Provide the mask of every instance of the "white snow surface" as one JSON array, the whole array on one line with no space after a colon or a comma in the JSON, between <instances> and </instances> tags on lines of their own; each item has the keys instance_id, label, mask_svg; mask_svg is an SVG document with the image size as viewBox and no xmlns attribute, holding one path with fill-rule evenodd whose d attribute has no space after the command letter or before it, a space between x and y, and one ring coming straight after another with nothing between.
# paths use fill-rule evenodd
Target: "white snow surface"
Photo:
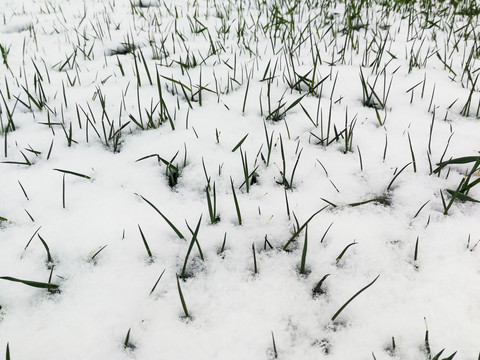
<instances>
[{"instance_id":1,"label":"white snow surface","mask_svg":"<svg viewBox=\"0 0 480 360\"><path fill-rule=\"evenodd\" d=\"M342 60L340 50L346 45L344 3L317 6L305 1L291 10L295 37L282 39L289 27L281 25L275 39L265 3L228 1L164 1L90 0L3 0L0 9L0 45L8 51L8 64L0 63L1 116L0 211L0 242L0 276L45 283L59 285L57 292L0 278L0 349L8 345L11 359L275 359L373 359L427 359L425 344L426 319L432 356L445 348L445 357L457 350L456 359L478 359L480 348L480 246L480 204L455 200L445 216L440 193L450 202L446 189L456 189L472 163L448 166L439 174L430 174L441 160L479 154L478 84L468 117L461 114L473 85L461 74L471 48L479 45L434 26L421 29L421 15L409 29L409 12L384 15L385 7L374 5L360 15L369 25L353 32L356 49L349 45ZM385 109L379 109L380 125L375 109L362 105L361 71L380 96L388 93ZM313 92L289 87L288 80L315 73L315 83L325 79ZM284 102L283 110L305 95L280 121L268 120L268 90L271 98L271 111ZM219 222L211 224L207 203L207 175L212 199L214 183ZM163 96L175 129L167 121L157 124L160 112L157 71ZM169 187L166 164L151 155L156 154L179 168L178 184ZM183 280L182 269L199 218L198 240L204 259L193 242ZM257 173L247 194L241 153L245 154L249 172ZM333 322L331 317L355 294L379 276L376 281L347 305ZM282 185L282 145L288 183L295 171L291 188ZM286 242L314 213L323 208L285 249ZM306 233L308 237L305 274L299 274ZM375 71L376 50L386 38L386 50ZM132 119L145 125L153 107L154 128L142 130ZM186 238L181 239L146 199L152 203ZM326 273L322 295L314 296L312 290ZM345 132L332 139L346 129L353 132L351 148L346 151ZM233 184L243 220L239 225L230 178ZM186 318L177 287L177 275L189 314ZM263 160L269 152L265 129L273 140L269 165ZM474 77L479 68L478 52L469 64ZM401 172L387 191L390 182L412 159L409 136L416 161ZM422 63L409 69L412 53L418 53ZM249 44L238 41L237 33L242 26ZM317 46L321 59L314 65L312 43ZM456 15L454 29L461 29L466 19ZM284 2L279 10L286 20L290 2ZM137 50L122 54L126 43L134 43ZM140 226L153 256L149 257L138 227ZM449 70L435 54L448 55ZM377 40L368 51L366 45L378 29ZM467 195L480 200L479 185ZM9 110L16 128L7 131ZM118 148L114 148L114 132L121 132ZM387 199L356 206L348 205L373 199ZM49 263L42 238L48 246L53 261ZM219 28L231 26L223 39ZM329 131L329 144L319 142ZM43 99L46 105L39 109L34 103ZM196 66L182 66L189 58ZM276 76L268 89L268 76ZM335 259L353 242L339 261ZM328 31L328 20L337 31ZM389 352L394 336L396 349ZM240 148L233 149L248 134Z\"/></svg>"}]
</instances>

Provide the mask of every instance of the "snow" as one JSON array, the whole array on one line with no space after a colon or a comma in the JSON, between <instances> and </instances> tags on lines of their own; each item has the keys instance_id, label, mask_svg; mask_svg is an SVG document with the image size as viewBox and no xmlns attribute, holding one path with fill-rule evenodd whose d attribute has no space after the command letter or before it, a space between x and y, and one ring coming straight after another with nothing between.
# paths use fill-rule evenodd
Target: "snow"
<instances>
[{"instance_id":1,"label":"snow","mask_svg":"<svg viewBox=\"0 0 480 360\"><path fill-rule=\"evenodd\" d=\"M265 119L280 103L285 103L283 111L305 94L287 86L294 69L281 46L289 47L294 40L277 38L272 52L272 41L262 29L271 17L255 3L245 4L240 20L234 3L227 1L129 2L125 0L97 1L4 0L0 13L0 45L8 51L8 66L0 64L1 115L0 216L9 220L0 222L0 275L45 283L60 285L58 292L0 279L0 347L8 344L12 359L274 359L373 359L427 359L424 342L427 319L432 357L445 347L445 357L457 350L457 359L477 359L480 348L480 293L479 204L455 200L445 216L440 193L451 200L445 189L455 190L471 164L451 165L438 175L429 173L429 132L432 168L443 159L478 155L480 127L476 113L479 99L476 85L469 117L461 114L473 83L462 74L470 49L478 49L478 40L447 33L448 18L437 14L441 27L420 28L422 17L408 30L408 17L392 11L387 18L378 3L360 14L371 26L352 33L359 39L357 50L347 49L344 62L338 57L346 36L339 31L334 38L323 24L313 36L322 58L315 71L315 83L327 79L277 122ZM366 43L378 29L379 35L366 61L371 64L388 32L374 26L389 22L388 41L382 59L375 91L383 96L392 81L385 108L377 111L362 105L361 70L372 87L376 76L373 66L362 66ZM333 14L335 29L342 30L345 5L332 3L321 10L305 3L293 10L297 37L314 15ZM144 131L131 120L146 122L153 107L156 120L160 111L156 72L175 131L168 122ZM311 79L314 55L308 35L293 60L296 73ZM204 257L203 261L195 243L187 263L187 276L179 281L190 316L185 318L177 285L196 224L202 217L197 239ZM288 240L314 213L327 206L308 222L307 274L299 274L306 229L283 251ZM330 140L346 128L354 130L350 152L345 150L345 134L327 146L317 141L326 135L331 105ZM220 221L211 225L206 198L207 178L216 191L216 207ZM249 173L257 167L257 181L246 191L241 152L247 155ZM165 165L155 154L181 169L177 185L170 187ZM37 66L48 108L38 109L26 92L39 99ZM251 39L252 56L237 39L237 25L245 20L245 39ZM335 321L330 320L341 306L379 275L378 279L347 306ZM158 58L150 45L164 42L170 56ZM294 174L291 189L282 185L282 141L288 183ZM408 71L412 49L425 64ZM142 53L117 54L131 40ZM325 274L324 295L314 296L312 290ZM276 75L271 84L271 110L266 84L277 60ZM119 151L114 151L113 133L130 121L121 131ZM151 202L186 238L182 239L145 199ZM434 54L446 53L455 77ZM230 178L234 186L243 220L239 225ZM269 166L263 160L269 151L264 128L273 141ZM207 29L193 35L193 27L207 27L217 51L213 55ZM224 22L232 28L224 41L217 31ZM197 67L181 69L186 58L195 56ZM39 236L49 245L54 267L47 263L47 254ZM16 131L5 131L11 109ZM140 235L140 225L153 256L149 257ZM473 186L468 195L479 200L480 187ZM479 70L476 54L470 64L471 74ZM196 100L188 103L179 84L168 79L184 83L185 93ZM466 19L457 15L454 29L461 29ZM386 201L352 206L348 205L386 197ZM391 180L412 160L409 135L416 161ZM145 57L152 81L151 86L141 56ZM340 260L336 260L348 244L354 243ZM255 274L252 243L255 247L257 270ZM395 353L388 351L395 337ZM248 134L240 148L231 150ZM333 53L338 63L329 66ZM31 166L8 163L27 161ZM130 328L128 347L123 345ZM137 67L141 82L137 89Z\"/></svg>"}]
</instances>

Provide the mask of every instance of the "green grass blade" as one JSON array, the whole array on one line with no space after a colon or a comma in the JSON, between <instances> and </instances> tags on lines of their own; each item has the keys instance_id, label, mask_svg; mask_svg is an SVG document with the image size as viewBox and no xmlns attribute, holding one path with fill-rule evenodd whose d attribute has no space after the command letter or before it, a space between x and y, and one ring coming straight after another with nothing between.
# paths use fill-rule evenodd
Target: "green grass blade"
<instances>
[{"instance_id":1,"label":"green grass blade","mask_svg":"<svg viewBox=\"0 0 480 360\"><path fill-rule=\"evenodd\" d=\"M150 85L154 85L153 84L149 69L148 68L147 61L146 63L145 58L141 49L141 47L139 50L142 61L144 65L145 70L149 81Z\"/></svg>"},{"instance_id":2,"label":"green grass blade","mask_svg":"<svg viewBox=\"0 0 480 360\"><path fill-rule=\"evenodd\" d=\"M248 136L249 134L247 133L237 144L232 150L232 152L234 152L241 146Z\"/></svg>"},{"instance_id":3,"label":"green grass blade","mask_svg":"<svg viewBox=\"0 0 480 360\"><path fill-rule=\"evenodd\" d=\"M142 125L144 124L142 124L136 120L136 118L131 114L129 114L129 118L140 128L143 130L145 130L144 126Z\"/></svg>"},{"instance_id":4,"label":"green grass blade","mask_svg":"<svg viewBox=\"0 0 480 360\"><path fill-rule=\"evenodd\" d=\"M442 205L444 209L444 214L447 213L448 213L447 205L445 201L444 194L443 196L443 192L444 191L440 190L440 194L442 202Z\"/></svg>"},{"instance_id":5,"label":"green grass blade","mask_svg":"<svg viewBox=\"0 0 480 360\"><path fill-rule=\"evenodd\" d=\"M221 248L219 254L223 254L225 250L226 246L227 234L225 231L224 237Z\"/></svg>"},{"instance_id":6,"label":"green grass blade","mask_svg":"<svg viewBox=\"0 0 480 360\"><path fill-rule=\"evenodd\" d=\"M153 260L153 257L148 244L143 232L140 226L141 225L138 225L139 231L141 235L143 242L147 252L148 256Z\"/></svg>"},{"instance_id":7,"label":"green grass blade","mask_svg":"<svg viewBox=\"0 0 480 360\"><path fill-rule=\"evenodd\" d=\"M322 288L322 286L327 277L331 275L329 274L327 274L323 276L321 280L320 280L312 291L314 296L316 296L320 295L325 294L325 292Z\"/></svg>"},{"instance_id":8,"label":"green grass blade","mask_svg":"<svg viewBox=\"0 0 480 360\"><path fill-rule=\"evenodd\" d=\"M377 203L384 204L388 204L389 199L387 196L383 196L381 197L375 198L364 201L353 203L348 204L348 206L353 207L355 207L363 205L374 202Z\"/></svg>"},{"instance_id":9,"label":"green grass blade","mask_svg":"<svg viewBox=\"0 0 480 360\"><path fill-rule=\"evenodd\" d=\"M451 194L451 198L448 204L445 208L445 202L442 194L442 201L444 206L445 212L444 210L444 215L447 215L450 208L452 206L455 199L459 198L459 195L464 195L460 193L460 189L461 189L465 181L465 177L464 179L463 177L459 185L455 191ZM468 195L467 198L469 198Z\"/></svg>"},{"instance_id":10,"label":"green grass blade","mask_svg":"<svg viewBox=\"0 0 480 360\"><path fill-rule=\"evenodd\" d=\"M37 288L41 288L50 290L59 288L59 286L54 284L39 282L27 280L24 280L12 277L6 276L2 276L0 279L6 280L8 281L17 282L33 287Z\"/></svg>"},{"instance_id":11,"label":"green grass blade","mask_svg":"<svg viewBox=\"0 0 480 360\"><path fill-rule=\"evenodd\" d=\"M456 351L448 357L443 359L444 360L452 360L455 355L456 355L457 351Z\"/></svg>"},{"instance_id":12,"label":"green grass blade","mask_svg":"<svg viewBox=\"0 0 480 360\"><path fill-rule=\"evenodd\" d=\"M429 200L423 204L419 209L413 218L415 219L426 205L431 201Z\"/></svg>"},{"instance_id":13,"label":"green grass blade","mask_svg":"<svg viewBox=\"0 0 480 360\"><path fill-rule=\"evenodd\" d=\"M325 206L316 212L301 226L295 232L282 248L285 251L287 251L288 247L295 239L300 233L315 216L319 213L331 205L327 205Z\"/></svg>"},{"instance_id":14,"label":"green grass blade","mask_svg":"<svg viewBox=\"0 0 480 360\"><path fill-rule=\"evenodd\" d=\"M345 254L348 249L352 246L358 244L358 243L354 241L354 242L347 245L339 255L336 259L337 264L342 258Z\"/></svg>"},{"instance_id":15,"label":"green grass blade","mask_svg":"<svg viewBox=\"0 0 480 360\"><path fill-rule=\"evenodd\" d=\"M208 184L205 188L206 191L207 203L209 214L211 224L214 224L215 222L215 215L213 209L212 201L211 201L209 189Z\"/></svg>"},{"instance_id":16,"label":"green grass blade","mask_svg":"<svg viewBox=\"0 0 480 360\"><path fill-rule=\"evenodd\" d=\"M41 227L42 226L38 227L29 240L26 245L24 249L24 251L26 250L35 236L41 228Z\"/></svg>"},{"instance_id":17,"label":"green grass blade","mask_svg":"<svg viewBox=\"0 0 480 360\"><path fill-rule=\"evenodd\" d=\"M75 172L68 170L58 169L56 168L52 170L58 171L63 173L72 175L88 179L91 179L91 177L80 173Z\"/></svg>"},{"instance_id":18,"label":"green grass blade","mask_svg":"<svg viewBox=\"0 0 480 360\"><path fill-rule=\"evenodd\" d=\"M399 175L411 164L413 163L411 162L410 162L404 166L393 178L387 187L387 191L389 191L394 182Z\"/></svg>"},{"instance_id":19,"label":"green grass blade","mask_svg":"<svg viewBox=\"0 0 480 360\"><path fill-rule=\"evenodd\" d=\"M302 153L303 149L301 149L298 156L293 169L292 172L290 182L288 185L290 189L293 187L293 182L294 176L299 160Z\"/></svg>"},{"instance_id":20,"label":"green grass blade","mask_svg":"<svg viewBox=\"0 0 480 360\"><path fill-rule=\"evenodd\" d=\"M451 195L455 197L457 199L464 202L471 202L480 203L480 201L456 191L448 189L447 188L447 192Z\"/></svg>"},{"instance_id":21,"label":"green grass blade","mask_svg":"<svg viewBox=\"0 0 480 360\"><path fill-rule=\"evenodd\" d=\"M154 292L158 284L166 270L167 269L164 269L158 278L154 285L149 294L150 295Z\"/></svg>"},{"instance_id":22,"label":"green grass blade","mask_svg":"<svg viewBox=\"0 0 480 360\"><path fill-rule=\"evenodd\" d=\"M213 184L213 201L212 203L211 193L210 195L209 185L205 186L206 190L207 203L209 214L211 224L215 224L216 223L220 220L216 213L216 192L215 181Z\"/></svg>"},{"instance_id":23,"label":"green grass blade","mask_svg":"<svg viewBox=\"0 0 480 360\"><path fill-rule=\"evenodd\" d=\"M408 138L409 144L412 160L413 167L415 174L417 171L416 162L414 153L412 144L410 136L408 132Z\"/></svg>"},{"instance_id":24,"label":"green grass blade","mask_svg":"<svg viewBox=\"0 0 480 360\"><path fill-rule=\"evenodd\" d=\"M326 236L334 222L332 222L327 228L322 237L320 243L324 243L323 242Z\"/></svg>"},{"instance_id":25,"label":"green grass blade","mask_svg":"<svg viewBox=\"0 0 480 360\"><path fill-rule=\"evenodd\" d=\"M42 107L45 105L41 100L40 102L36 100L24 86L22 86L22 87L26 93L28 97L35 105L40 111L44 108Z\"/></svg>"},{"instance_id":26,"label":"green grass blade","mask_svg":"<svg viewBox=\"0 0 480 360\"><path fill-rule=\"evenodd\" d=\"M38 236L44 247L47 253L47 261L48 263L52 263L52 259L49 248L47 244L42 237L41 237L39 233Z\"/></svg>"},{"instance_id":27,"label":"green grass blade","mask_svg":"<svg viewBox=\"0 0 480 360\"><path fill-rule=\"evenodd\" d=\"M147 155L136 160L134 161L137 162L142 161L147 159L150 158L155 157L157 158L157 162L160 162L160 156L157 154L150 154L152 155Z\"/></svg>"},{"instance_id":28,"label":"green grass blade","mask_svg":"<svg viewBox=\"0 0 480 360\"><path fill-rule=\"evenodd\" d=\"M290 110L300 103L300 101L308 94L304 94L293 102L293 103L289 105L285 111L279 116L282 117Z\"/></svg>"},{"instance_id":29,"label":"green grass blade","mask_svg":"<svg viewBox=\"0 0 480 360\"><path fill-rule=\"evenodd\" d=\"M303 248L302 253L300 268L300 273L301 275L305 275L306 273L306 259L308 243L308 224L305 228L305 235L304 244Z\"/></svg>"},{"instance_id":30,"label":"green grass blade","mask_svg":"<svg viewBox=\"0 0 480 360\"><path fill-rule=\"evenodd\" d=\"M271 333L272 337L272 341L274 357L276 359L278 358L278 354L276 344L274 335L273 330Z\"/></svg>"},{"instance_id":31,"label":"green grass blade","mask_svg":"<svg viewBox=\"0 0 480 360\"><path fill-rule=\"evenodd\" d=\"M196 243L197 239L198 232L201 224L202 215L201 215L198 222L194 232L192 236L192 239L189 245L186 256L185 257L184 263L181 274L181 278L184 279L185 279L186 275L186 271L188 259L195 243Z\"/></svg>"},{"instance_id":32,"label":"green grass blade","mask_svg":"<svg viewBox=\"0 0 480 360\"><path fill-rule=\"evenodd\" d=\"M242 219L241 214L237 197L235 192L235 188L234 187L232 178L230 177L232 191L234 199L235 206L237 215L237 220L238 218L239 225L242 225Z\"/></svg>"},{"instance_id":33,"label":"green grass blade","mask_svg":"<svg viewBox=\"0 0 480 360\"><path fill-rule=\"evenodd\" d=\"M443 349L433 357L432 360L439 360L441 355L442 355L445 349Z\"/></svg>"},{"instance_id":34,"label":"green grass blade","mask_svg":"<svg viewBox=\"0 0 480 360\"><path fill-rule=\"evenodd\" d=\"M424 341L425 350L427 357L427 359L431 360L431 350L429 342L429 332L427 323L426 318L424 318L426 327L426 329Z\"/></svg>"},{"instance_id":35,"label":"green grass blade","mask_svg":"<svg viewBox=\"0 0 480 360\"><path fill-rule=\"evenodd\" d=\"M195 240L196 245L199 252L200 259L203 261L205 260L202 249L201 248L200 244L198 240L198 235ZM185 219L186 224L188 229L192 235L192 237L195 233L196 232L192 230L188 224L188 223Z\"/></svg>"},{"instance_id":36,"label":"green grass blade","mask_svg":"<svg viewBox=\"0 0 480 360\"><path fill-rule=\"evenodd\" d=\"M414 254L414 261L416 262L418 258L418 249L419 241L419 237L417 236L415 247Z\"/></svg>"},{"instance_id":37,"label":"green grass blade","mask_svg":"<svg viewBox=\"0 0 480 360\"><path fill-rule=\"evenodd\" d=\"M437 173L442 170L445 166L453 164L464 164L472 162L475 162L480 160L480 156L470 156L466 157L462 157L448 160L448 161L441 162L437 164L438 167L432 172Z\"/></svg>"},{"instance_id":38,"label":"green grass blade","mask_svg":"<svg viewBox=\"0 0 480 360\"><path fill-rule=\"evenodd\" d=\"M190 318L190 314L189 314L187 306L184 298L183 293L180 286L179 276L177 274L177 286L179 295L184 313L186 318Z\"/></svg>"},{"instance_id":39,"label":"green grass blade","mask_svg":"<svg viewBox=\"0 0 480 360\"><path fill-rule=\"evenodd\" d=\"M354 295L344 304L341 306L339 310L335 313L331 319L332 323L348 305L353 300L364 291L374 284L379 277L381 275L378 275L373 281L366 286L360 290Z\"/></svg>"},{"instance_id":40,"label":"green grass blade","mask_svg":"<svg viewBox=\"0 0 480 360\"><path fill-rule=\"evenodd\" d=\"M123 346L124 348L125 349L129 347L129 340L130 336L131 328L130 328L127 333L125 338Z\"/></svg>"},{"instance_id":41,"label":"green grass blade","mask_svg":"<svg viewBox=\"0 0 480 360\"><path fill-rule=\"evenodd\" d=\"M475 180L467 185L466 183L464 186L463 185L460 191L463 193L467 193L472 187L480 183L480 178L476 180Z\"/></svg>"},{"instance_id":42,"label":"green grass blade","mask_svg":"<svg viewBox=\"0 0 480 360\"><path fill-rule=\"evenodd\" d=\"M177 235L180 239L184 239L185 238L182 233L178 230L158 208L152 203L148 200L142 196L140 195L142 199L150 205L167 223Z\"/></svg>"},{"instance_id":43,"label":"green grass blade","mask_svg":"<svg viewBox=\"0 0 480 360\"><path fill-rule=\"evenodd\" d=\"M258 270L257 263L255 247L255 243L252 243L252 249L254 265L254 273L255 275L258 274Z\"/></svg>"},{"instance_id":44,"label":"green grass blade","mask_svg":"<svg viewBox=\"0 0 480 360\"><path fill-rule=\"evenodd\" d=\"M105 245L102 247L95 253L93 255L90 259L90 261L93 261L94 260L96 256L98 256L100 252L104 250L107 246L108 245Z\"/></svg>"},{"instance_id":45,"label":"green grass blade","mask_svg":"<svg viewBox=\"0 0 480 360\"><path fill-rule=\"evenodd\" d=\"M191 88L177 80L161 75L161 77L167 80L172 82L173 83L180 85L182 88L188 90L191 94L192 92Z\"/></svg>"}]
</instances>

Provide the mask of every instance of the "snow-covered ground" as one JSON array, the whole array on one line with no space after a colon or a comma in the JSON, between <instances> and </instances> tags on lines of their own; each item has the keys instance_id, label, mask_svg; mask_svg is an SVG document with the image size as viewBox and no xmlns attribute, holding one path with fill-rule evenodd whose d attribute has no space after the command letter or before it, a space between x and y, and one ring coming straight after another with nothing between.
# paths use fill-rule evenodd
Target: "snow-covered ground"
<instances>
[{"instance_id":1,"label":"snow-covered ground","mask_svg":"<svg viewBox=\"0 0 480 360\"><path fill-rule=\"evenodd\" d=\"M479 9L475 2L409 1L242 1L2 0L0 7L0 136L0 344L10 359L432 359L445 347L439 358L478 359L480 349L480 218L479 155L480 133L478 79L480 68Z\"/></svg>"}]
</instances>

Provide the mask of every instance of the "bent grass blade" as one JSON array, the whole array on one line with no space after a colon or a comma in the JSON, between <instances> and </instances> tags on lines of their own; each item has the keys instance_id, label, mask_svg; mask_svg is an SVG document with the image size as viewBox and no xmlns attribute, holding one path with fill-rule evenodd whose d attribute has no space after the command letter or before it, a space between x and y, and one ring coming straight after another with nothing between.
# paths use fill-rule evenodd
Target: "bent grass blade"
<instances>
[{"instance_id":1,"label":"bent grass blade","mask_svg":"<svg viewBox=\"0 0 480 360\"><path fill-rule=\"evenodd\" d=\"M360 290L354 295L345 303L341 306L337 312L332 316L331 321L333 322L348 305L353 300L364 291L374 284L379 277L381 275L378 275L373 281L366 286Z\"/></svg>"}]
</instances>

